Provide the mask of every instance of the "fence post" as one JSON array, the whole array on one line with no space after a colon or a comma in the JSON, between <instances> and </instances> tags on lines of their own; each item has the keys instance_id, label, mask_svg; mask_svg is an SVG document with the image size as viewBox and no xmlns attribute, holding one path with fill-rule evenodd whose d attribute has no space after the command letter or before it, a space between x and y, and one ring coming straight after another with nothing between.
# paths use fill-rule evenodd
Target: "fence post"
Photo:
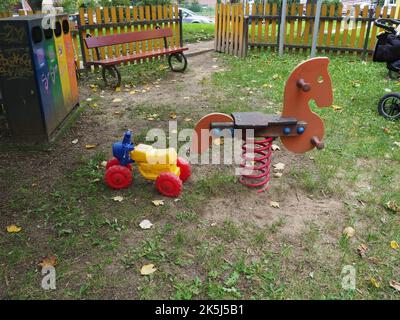
<instances>
[{"instance_id":1,"label":"fence post","mask_svg":"<svg viewBox=\"0 0 400 320\"><path fill-rule=\"evenodd\" d=\"M283 55L284 45L285 36L286 32L285 28L286 20L286 12L287 2L286 0L282 0L281 16L281 20L279 26L279 38L278 42L279 54L281 56Z\"/></svg>"},{"instance_id":2,"label":"fence post","mask_svg":"<svg viewBox=\"0 0 400 320\"><path fill-rule=\"evenodd\" d=\"M362 60L366 60L367 50L369 39L372 22L374 12L374 8L372 6L369 8L369 12L368 19L369 17L367 28L364 44L362 55Z\"/></svg>"},{"instance_id":3,"label":"fence post","mask_svg":"<svg viewBox=\"0 0 400 320\"><path fill-rule=\"evenodd\" d=\"M180 27L179 25L180 42L180 47L183 47L183 31L182 22L183 18L182 11L183 10L179 9L179 23Z\"/></svg>"},{"instance_id":4,"label":"fence post","mask_svg":"<svg viewBox=\"0 0 400 320\"><path fill-rule=\"evenodd\" d=\"M81 14L82 12L80 10L79 15L77 21L78 19L78 33L80 44L83 65L86 70L87 73L88 69L86 56L85 51L84 45L85 46L83 38L86 33L83 29L82 27L81 18Z\"/></svg>"},{"instance_id":5,"label":"fence post","mask_svg":"<svg viewBox=\"0 0 400 320\"><path fill-rule=\"evenodd\" d=\"M319 28L320 14L321 12L322 0L318 0L317 4L315 17L314 24L313 36L312 41L311 52L310 56L311 58L315 57L316 53L317 40L318 36Z\"/></svg>"}]
</instances>

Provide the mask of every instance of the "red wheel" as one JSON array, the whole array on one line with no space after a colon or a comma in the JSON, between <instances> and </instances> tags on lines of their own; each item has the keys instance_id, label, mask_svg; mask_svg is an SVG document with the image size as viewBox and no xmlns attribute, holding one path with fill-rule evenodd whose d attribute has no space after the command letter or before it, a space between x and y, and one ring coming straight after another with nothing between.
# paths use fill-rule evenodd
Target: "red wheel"
<instances>
[{"instance_id":1,"label":"red wheel","mask_svg":"<svg viewBox=\"0 0 400 320\"><path fill-rule=\"evenodd\" d=\"M181 194L182 188L182 182L180 178L174 174L169 172L163 172L158 176L156 180L155 185L157 189L162 195L170 197L177 197Z\"/></svg>"},{"instance_id":2,"label":"red wheel","mask_svg":"<svg viewBox=\"0 0 400 320\"><path fill-rule=\"evenodd\" d=\"M177 165L180 169L180 174L179 178L184 182L190 177L191 173L191 168L189 163L185 158L179 157L178 157L177 161Z\"/></svg>"},{"instance_id":3,"label":"red wheel","mask_svg":"<svg viewBox=\"0 0 400 320\"><path fill-rule=\"evenodd\" d=\"M105 177L105 181L108 186L113 189L122 189L127 187L131 184L132 180L132 175L131 171L127 167L119 165L115 165L106 170Z\"/></svg>"},{"instance_id":4,"label":"red wheel","mask_svg":"<svg viewBox=\"0 0 400 320\"><path fill-rule=\"evenodd\" d=\"M106 169L108 169L113 166L118 165L120 165L120 163L118 159L114 157L114 158L111 159L107 161ZM131 164L129 164L125 166L130 170L132 170L132 168Z\"/></svg>"}]
</instances>

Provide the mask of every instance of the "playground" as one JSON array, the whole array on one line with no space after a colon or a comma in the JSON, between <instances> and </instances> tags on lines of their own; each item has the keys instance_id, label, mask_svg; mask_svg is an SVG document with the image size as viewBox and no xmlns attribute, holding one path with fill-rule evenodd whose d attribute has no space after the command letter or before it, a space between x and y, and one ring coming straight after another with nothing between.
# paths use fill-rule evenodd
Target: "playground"
<instances>
[{"instance_id":1,"label":"playground","mask_svg":"<svg viewBox=\"0 0 400 320\"><path fill-rule=\"evenodd\" d=\"M391 248L391 241L399 241L399 213L386 207L389 201L399 202L399 123L388 121L377 115L375 103L387 90L397 91L398 83L385 78L385 70L381 65L363 62L356 56L332 56L329 69L334 85L334 107L317 110L326 123L326 149L301 155L289 153L283 148L273 153L273 163L284 163L283 176L271 179L271 190L261 195L237 183L232 166L222 165L195 166L181 197L175 199L161 197L150 183L135 172L132 186L124 190L112 191L103 184L104 168L101 163L110 158L110 144L120 139L125 129L132 129L134 143L143 142L148 128L167 128L169 119L176 118L180 127L192 127L197 119L210 112L255 111L273 113L281 111L284 82L294 66L306 58L303 54L288 54L280 58L275 52L253 53L245 61L212 52L190 58L187 72L183 74L170 73L162 62L135 67L122 67L124 85L119 92L104 87L98 75L92 74L80 84L81 113L78 119L55 144L42 150L10 149L1 153L1 286L1 298L104 298L143 299L158 298L189 299L212 298L300 299L315 298L395 299L398 294L388 283L398 277L399 250ZM44 258L55 256L57 261L57 290L45 291L40 288L40 263ZM341 270L347 264L357 268L357 290L344 291L341 287ZM155 272L148 276L141 275L140 270L145 264L154 264ZM23 229L17 233L5 232L7 224L16 224ZM140 229L139 224L146 218L154 225L148 230ZM350 238L342 234L346 227L354 227L355 235ZM279 208L270 207L270 201L279 202ZM162 204L157 206L151 201L163 199ZM112 200L117 196L123 197L121 202ZM361 245L368 249L361 256Z\"/></svg>"},{"instance_id":2,"label":"playground","mask_svg":"<svg viewBox=\"0 0 400 320\"><path fill-rule=\"evenodd\" d=\"M102 9L80 9L78 29L69 29L67 15L57 16L59 26L51 32L41 32L39 18L23 17L32 30L32 65L21 44L13 57L11 45L25 38L18 29L0 21L1 78L8 75L11 80L0 82L8 117L0 117L0 299L398 299L400 290L400 121L386 119L378 113L377 106L383 95L399 92L399 80L389 78L386 65L371 62L377 28L368 9L356 8L358 27L348 31L333 7L322 6L321 35L318 39L311 34L310 6L295 8L287 23L287 46L283 48L276 5L254 8L251 19L244 14L250 7L221 5L216 10L216 28L200 24L182 27L182 15L177 6L120 8ZM191 175L187 180L182 177L183 170L174 151L155 151L145 147L150 130L159 129L169 134L168 145L172 144L172 135L187 129L200 129L203 119L209 120L205 127L215 134L241 126L256 126L266 119L255 112L267 115L267 125L257 130L271 154L263 164L270 162L269 183L261 185L261 192L243 185L237 174L237 164L191 164ZM168 182L163 190L158 179L165 173L179 184L179 193L169 194ZM13 126L12 119L19 120L37 107L40 112L29 120L32 126ZM172 159L165 167L142 159L145 153L155 158L163 154ZM41 143L29 143L27 131L35 129L34 123L39 123ZM212 147L223 149L229 140L214 136L208 140ZM43 271L55 272L55 281L47 288ZM21 113L13 113L9 101L23 101ZM11 85L17 83L34 83L40 79L37 93L27 85ZM314 118L302 118L304 113L309 101ZM393 18L396 9L384 7L382 12ZM314 47L321 58L307 61ZM173 58L185 68L174 73ZM317 69L325 76L306 80ZM107 175L116 168L117 174L108 180ZM15 142L13 135L27 140ZM171 131L171 120L178 126ZM104 23L95 25L94 17ZM34 78L40 71L46 76ZM178 141L178 149L187 141Z\"/></svg>"}]
</instances>

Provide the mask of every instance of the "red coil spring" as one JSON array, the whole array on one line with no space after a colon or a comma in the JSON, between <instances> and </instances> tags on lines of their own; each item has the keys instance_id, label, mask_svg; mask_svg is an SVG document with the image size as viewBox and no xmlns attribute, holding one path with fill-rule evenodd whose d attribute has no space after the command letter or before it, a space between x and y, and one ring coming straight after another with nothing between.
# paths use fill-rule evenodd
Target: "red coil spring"
<instances>
[{"instance_id":1,"label":"red coil spring","mask_svg":"<svg viewBox=\"0 0 400 320\"><path fill-rule=\"evenodd\" d=\"M247 138L242 145L242 157L244 161L240 166L247 171L249 171L249 173L242 174L239 180L242 184L249 187L258 188L257 192L263 192L269 188L270 174L270 169L272 150L272 144L273 138L269 137L265 138L259 138Z\"/></svg>"}]
</instances>

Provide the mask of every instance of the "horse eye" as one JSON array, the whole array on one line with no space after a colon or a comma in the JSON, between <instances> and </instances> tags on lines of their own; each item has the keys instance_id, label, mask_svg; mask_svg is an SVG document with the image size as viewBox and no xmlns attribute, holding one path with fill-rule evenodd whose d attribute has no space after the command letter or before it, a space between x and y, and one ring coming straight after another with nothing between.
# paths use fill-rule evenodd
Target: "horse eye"
<instances>
[{"instance_id":1,"label":"horse eye","mask_svg":"<svg viewBox=\"0 0 400 320\"><path fill-rule=\"evenodd\" d=\"M323 83L324 81L323 77L321 76L319 76L317 80L319 84L320 83Z\"/></svg>"}]
</instances>

